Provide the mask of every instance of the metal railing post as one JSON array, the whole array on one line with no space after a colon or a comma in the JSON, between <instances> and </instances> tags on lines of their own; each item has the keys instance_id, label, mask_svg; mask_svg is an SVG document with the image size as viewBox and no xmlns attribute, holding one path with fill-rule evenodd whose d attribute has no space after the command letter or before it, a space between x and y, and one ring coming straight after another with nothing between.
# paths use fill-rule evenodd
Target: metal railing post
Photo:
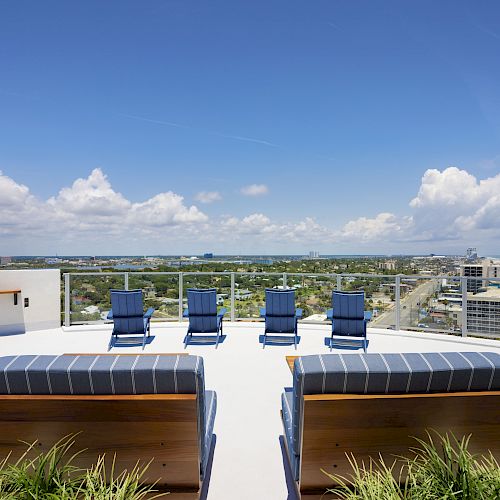
<instances>
[{"instance_id":1,"label":"metal railing post","mask_svg":"<svg viewBox=\"0 0 500 500\"><path fill-rule=\"evenodd\" d=\"M64 274L65 290L65 313L64 315L65 319L64 321L65 327L69 327L71 323L70 316L70 306L71 302L70 301L71 297L70 280L70 276L69 272Z\"/></svg>"},{"instance_id":2,"label":"metal railing post","mask_svg":"<svg viewBox=\"0 0 500 500\"><path fill-rule=\"evenodd\" d=\"M179 271L179 306L178 308L179 322L181 322L183 318L183 273Z\"/></svg>"},{"instance_id":3,"label":"metal railing post","mask_svg":"<svg viewBox=\"0 0 500 500\"><path fill-rule=\"evenodd\" d=\"M336 289L339 291L343 290L342 289L342 277L341 275L337 275L337 284Z\"/></svg>"},{"instance_id":4,"label":"metal railing post","mask_svg":"<svg viewBox=\"0 0 500 500\"><path fill-rule=\"evenodd\" d=\"M127 292L129 289L129 274L127 271L124 275L124 288Z\"/></svg>"},{"instance_id":5,"label":"metal railing post","mask_svg":"<svg viewBox=\"0 0 500 500\"><path fill-rule=\"evenodd\" d=\"M283 289L289 288L287 286L287 273L285 273L287 272L283 273L283 278L282 276L283 284Z\"/></svg>"},{"instance_id":6,"label":"metal railing post","mask_svg":"<svg viewBox=\"0 0 500 500\"><path fill-rule=\"evenodd\" d=\"M461 284L462 300L462 325L461 329L462 337L467 337L467 286L468 282L467 277L463 276L460 279Z\"/></svg>"},{"instance_id":7,"label":"metal railing post","mask_svg":"<svg viewBox=\"0 0 500 500\"><path fill-rule=\"evenodd\" d=\"M231 271L231 290L230 295L231 307L231 311L230 315L231 319L231 323L235 321L235 273Z\"/></svg>"},{"instance_id":8,"label":"metal railing post","mask_svg":"<svg viewBox=\"0 0 500 500\"><path fill-rule=\"evenodd\" d=\"M398 274L395 279L395 298L396 306L395 325L395 329L396 331L400 331L401 308L400 294L400 290L401 278Z\"/></svg>"}]
</instances>

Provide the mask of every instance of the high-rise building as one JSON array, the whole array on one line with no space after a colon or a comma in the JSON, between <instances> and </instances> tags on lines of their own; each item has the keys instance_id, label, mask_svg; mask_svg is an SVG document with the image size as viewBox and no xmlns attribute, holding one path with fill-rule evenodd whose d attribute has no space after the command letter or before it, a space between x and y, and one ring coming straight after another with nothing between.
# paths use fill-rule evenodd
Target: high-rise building
<instances>
[{"instance_id":1,"label":"high-rise building","mask_svg":"<svg viewBox=\"0 0 500 500\"><path fill-rule=\"evenodd\" d=\"M488 261L484 261L480 263L474 263L464 264L460 266L460 275L465 277L478 278L487 277L488 269ZM486 285L485 281L477 279L471 279L467 281L467 292L475 293L481 288Z\"/></svg>"},{"instance_id":2,"label":"high-rise building","mask_svg":"<svg viewBox=\"0 0 500 500\"><path fill-rule=\"evenodd\" d=\"M484 280L472 279L467 281L467 291L473 293L478 292L480 288L483 288L487 286L489 282L486 278L500 278L500 262L496 262L492 260L485 259L479 263L468 263L460 266L460 272L461 276L479 278L485 278Z\"/></svg>"},{"instance_id":3,"label":"high-rise building","mask_svg":"<svg viewBox=\"0 0 500 500\"><path fill-rule=\"evenodd\" d=\"M310 251L309 254L309 258L312 259L319 258L320 255L318 251Z\"/></svg>"},{"instance_id":4,"label":"high-rise building","mask_svg":"<svg viewBox=\"0 0 500 500\"><path fill-rule=\"evenodd\" d=\"M12 258L7 256L3 257L0 257L0 265L6 265L11 264L12 260Z\"/></svg>"},{"instance_id":5,"label":"high-rise building","mask_svg":"<svg viewBox=\"0 0 500 500\"><path fill-rule=\"evenodd\" d=\"M467 329L468 333L477 333L483 335L500 336L500 288L494 286L490 286L485 289L487 290L476 293L467 295Z\"/></svg>"},{"instance_id":6,"label":"high-rise building","mask_svg":"<svg viewBox=\"0 0 500 500\"><path fill-rule=\"evenodd\" d=\"M471 261L477 260L478 257L477 250L475 247L471 247L467 249L466 254L466 260L470 262Z\"/></svg>"}]
</instances>

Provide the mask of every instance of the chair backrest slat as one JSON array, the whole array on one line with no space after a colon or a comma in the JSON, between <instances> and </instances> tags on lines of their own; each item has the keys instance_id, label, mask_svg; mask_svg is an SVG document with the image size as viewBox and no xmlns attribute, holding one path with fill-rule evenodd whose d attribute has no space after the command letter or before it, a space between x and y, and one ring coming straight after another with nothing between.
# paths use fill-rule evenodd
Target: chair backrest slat
<instances>
[{"instance_id":1,"label":"chair backrest slat","mask_svg":"<svg viewBox=\"0 0 500 500\"><path fill-rule=\"evenodd\" d=\"M282 290L272 289L266 289L265 293L266 299L266 316L265 321L267 330L271 332L290 332L294 331L295 325L295 290L293 289Z\"/></svg>"},{"instance_id":2,"label":"chair backrest slat","mask_svg":"<svg viewBox=\"0 0 500 500\"><path fill-rule=\"evenodd\" d=\"M129 334L143 333L144 329L143 317L144 313L143 308L143 297L142 290L132 290L128 291L122 290L112 290L110 291L114 325L114 330L116 333Z\"/></svg>"},{"instance_id":3,"label":"chair backrest slat","mask_svg":"<svg viewBox=\"0 0 500 500\"><path fill-rule=\"evenodd\" d=\"M332 291L333 324L334 334L339 335L352 335L356 336L363 335L365 327L364 322L364 291L350 292Z\"/></svg>"},{"instance_id":4,"label":"chair backrest slat","mask_svg":"<svg viewBox=\"0 0 500 500\"><path fill-rule=\"evenodd\" d=\"M215 287L210 289L188 289L187 294L190 326L190 330L194 332L214 332L217 328L217 295Z\"/></svg>"}]
</instances>

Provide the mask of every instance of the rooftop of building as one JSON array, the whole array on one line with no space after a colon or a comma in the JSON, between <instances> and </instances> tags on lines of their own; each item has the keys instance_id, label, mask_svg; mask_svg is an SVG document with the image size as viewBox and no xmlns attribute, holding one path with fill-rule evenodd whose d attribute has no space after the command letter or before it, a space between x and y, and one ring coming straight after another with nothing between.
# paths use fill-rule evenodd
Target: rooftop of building
<instances>
[{"instance_id":1,"label":"rooftop of building","mask_svg":"<svg viewBox=\"0 0 500 500\"><path fill-rule=\"evenodd\" d=\"M189 345L186 352L204 357L207 388L216 390L218 395L218 407L215 425L216 443L206 498L214 500L232 500L236 490L240 499L294 499L294 493L287 480L288 467L280 437L282 433L280 414L280 394L283 388L292 386L292 376L284 358L288 355L328 354L329 350L325 343L331 332L330 325L299 324L300 341L296 351L292 345L267 345L264 350L260 342L264 324L255 322L227 322L224 326L225 337L217 349L212 345ZM112 325L81 325L28 332L24 334L0 337L0 347L3 355L20 354L106 353L111 333ZM500 341L445 335L368 328L368 353L385 353L467 351L500 351ZM153 323L152 336L143 352L149 354L183 352L183 341L188 323ZM120 344L112 349L113 353L142 353L140 344ZM334 352L346 353L363 352L355 342L350 347L336 348Z\"/></svg>"}]
</instances>

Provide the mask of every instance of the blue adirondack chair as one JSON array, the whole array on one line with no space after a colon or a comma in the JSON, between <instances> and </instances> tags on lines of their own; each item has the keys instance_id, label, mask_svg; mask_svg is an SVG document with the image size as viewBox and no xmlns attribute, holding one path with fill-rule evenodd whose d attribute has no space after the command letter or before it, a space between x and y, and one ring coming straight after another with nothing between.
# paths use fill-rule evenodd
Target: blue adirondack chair
<instances>
[{"instance_id":1,"label":"blue adirondack chair","mask_svg":"<svg viewBox=\"0 0 500 500\"><path fill-rule=\"evenodd\" d=\"M330 341L330 350L332 350L334 340L334 336L345 337L359 337L363 338L363 348L365 353L367 349L367 329L366 324L371 318L371 312L364 310L364 291L351 292L333 291L332 296L332 309L327 310L327 318L332 321L332 333Z\"/></svg>"},{"instance_id":2,"label":"blue adirondack chair","mask_svg":"<svg viewBox=\"0 0 500 500\"><path fill-rule=\"evenodd\" d=\"M133 290L129 291L119 290L110 290L111 298L111 310L108 314L107 319L112 320L114 324L112 334L108 348L108 352L113 344L113 340L123 335L130 336L135 336L142 335L142 349L144 350L146 341L146 337L150 335L150 320L154 312L154 308L150 308L144 314L143 305L143 297L142 290Z\"/></svg>"},{"instance_id":3,"label":"blue adirondack chair","mask_svg":"<svg viewBox=\"0 0 500 500\"><path fill-rule=\"evenodd\" d=\"M302 316L302 309L295 307L295 289L280 290L274 289L265 289L266 307L260 309L260 317L265 318L265 329L263 343L263 349L265 347L268 334L276 335L285 333L294 335L294 342L295 350L297 347L297 322Z\"/></svg>"},{"instance_id":4,"label":"blue adirondack chair","mask_svg":"<svg viewBox=\"0 0 500 500\"><path fill-rule=\"evenodd\" d=\"M215 348L217 348L223 332L223 317L226 312L226 307L217 312L217 298L216 289L187 289L188 309L184 310L183 316L189 318L189 325L187 334L184 343L186 348L194 333L216 333L216 338Z\"/></svg>"}]
</instances>

